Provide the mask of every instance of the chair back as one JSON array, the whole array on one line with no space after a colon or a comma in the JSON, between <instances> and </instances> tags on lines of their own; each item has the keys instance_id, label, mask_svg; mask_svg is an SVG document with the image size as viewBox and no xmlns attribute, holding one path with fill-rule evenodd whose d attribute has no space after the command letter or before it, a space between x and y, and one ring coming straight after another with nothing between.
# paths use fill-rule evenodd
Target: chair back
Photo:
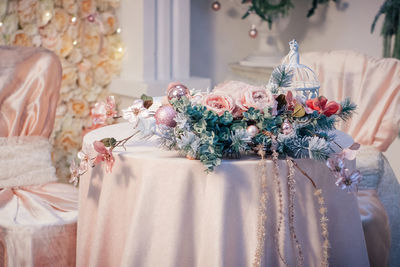
<instances>
[{"instance_id":1,"label":"chair back","mask_svg":"<svg viewBox=\"0 0 400 267\"><path fill-rule=\"evenodd\" d=\"M397 136L399 131L400 123L400 61L396 59L371 57L358 53L350 51L333 51L331 52L317 52L305 53L301 55L301 62L314 70L317 75L321 85L320 94L330 99L340 101L348 97L359 106L351 120L346 123L341 123L337 128L351 135L355 141L363 145L372 146L381 151L385 151Z\"/></svg>"},{"instance_id":2,"label":"chair back","mask_svg":"<svg viewBox=\"0 0 400 267\"><path fill-rule=\"evenodd\" d=\"M59 58L53 53L47 50L40 48L12 47L0 46L0 137L23 136L39 136L48 138L53 130L56 109L62 78L62 70Z\"/></svg>"}]
</instances>

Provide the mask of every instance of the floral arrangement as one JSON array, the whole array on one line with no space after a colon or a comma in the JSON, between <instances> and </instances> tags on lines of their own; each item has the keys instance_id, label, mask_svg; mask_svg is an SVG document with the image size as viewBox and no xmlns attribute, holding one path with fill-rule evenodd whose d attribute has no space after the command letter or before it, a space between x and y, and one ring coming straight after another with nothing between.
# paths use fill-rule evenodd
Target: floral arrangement
<instances>
[{"instance_id":1,"label":"floral arrangement","mask_svg":"<svg viewBox=\"0 0 400 267\"><path fill-rule=\"evenodd\" d=\"M329 101L323 96L308 99L304 96L285 89L286 85L290 85L291 71L283 67L277 67L267 87L257 87L239 82L228 82L215 88L212 92L201 92L191 91L185 86L179 83L170 83L164 102L155 112L149 110L153 103L152 98L144 95L139 99L135 100L132 106L122 110L122 117L132 123L133 133L120 141L112 137L96 141L91 145L86 145L78 155L81 163L71 165L71 182L77 184L80 178L90 168L105 162L106 172L111 172L115 161L113 150L117 147L124 147L129 140L137 136L144 138L157 137L161 147L168 150L175 150L192 160L199 160L204 166L206 172L211 172L220 164L224 157L238 158L244 153L255 153L261 157L260 188L259 208L257 224L257 244L254 257L253 266L260 267L264 254L266 230L268 192L267 187L267 174L271 174L276 187L277 202L279 202L277 228L273 238L276 243L275 248L282 262L288 265L280 248L279 240L284 223L289 225L288 231L294 246L296 266L303 266L304 260L301 244L297 237L295 226L295 200L296 190L294 176L296 168L312 182L320 216L319 222L322 240L322 251L321 266L328 266L329 247L327 210L322 192L310 176L293 160L299 158L309 158L325 162L336 178L336 185L349 192L355 191L361 178L360 171L351 171L345 167L345 159L353 159L359 146L356 142L348 148L342 148L335 140L334 131L336 121L349 119L356 108L355 104L346 99L340 103ZM283 209L283 197L278 164L279 159L287 160L288 172L287 181L288 189L287 216ZM112 118L116 115L111 108L108 113L104 107L102 114L107 118ZM273 169L267 172L267 157L273 161ZM342 150L337 154L335 147Z\"/></svg>"},{"instance_id":2,"label":"floral arrangement","mask_svg":"<svg viewBox=\"0 0 400 267\"><path fill-rule=\"evenodd\" d=\"M334 172L337 178L336 184L344 189L353 191L360 178L359 171L349 173L344 164L344 158L354 159L355 155L354 151L359 148L355 145L344 150L338 155L332 147L341 147L334 140L335 136L332 132L338 119L347 120L355 110L356 105L347 98L340 103L329 101L323 96L311 99L306 99L300 95L294 96L291 91L279 94L273 94L270 89L252 86L239 82L229 82L218 87L212 93L190 92L185 85L177 83L170 84L167 90L167 102L154 112L147 110L152 104L152 98L145 96L135 101L131 107L124 109L122 117L128 120L132 123L135 130L133 135L117 142L113 137L94 142L94 148L98 153L93 163L95 165L102 161L107 162L107 171L111 172L114 160L112 152L115 147L122 146L131 138L138 135L143 137L158 136L162 148L170 150L176 150L188 158L199 160L204 166L207 172L213 171L221 162L224 157L232 157L239 158L242 153L262 153L266 156L272 156L274 152L278 153L279 158L309 158L327 162L328 167ZM80 175L87 170L88 163L84 161L82 169L77 168L73 169L73 181L77 181ZM287 75L282 71L282 79L287 79ZM79 157L88 159L91 157Z\"/></svg>"},{"instance_id":3,"label":"floral arrangement","mask_svg":"<svg viewBox=\"0 0 400 267\"><path fill-rule=\"evenodd\" d=\"M108 94L107 87L113 77L119 73L124 50L121 39L116 13L120 0L17 0L0 1L0 45L10 45L44 47L58 55L61 61L63 72L61 90L54 129L51 140L54 146L52 158L57 170L58 177L64 179L68 177L68 163L81 148L82 132L101 126L102 121L94 125L90 115L99 111L92 109L97 101Z\"/></svg>"}]
</instances>

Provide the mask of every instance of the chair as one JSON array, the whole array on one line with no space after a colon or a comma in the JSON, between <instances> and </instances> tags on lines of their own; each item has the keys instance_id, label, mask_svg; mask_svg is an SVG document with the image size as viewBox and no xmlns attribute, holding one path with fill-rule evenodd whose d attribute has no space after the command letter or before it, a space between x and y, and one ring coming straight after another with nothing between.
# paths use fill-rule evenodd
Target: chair
<instances>
[{"instance_id":1,"label":"chair","mask_svg":"<svg viewBox=\"0 0 400 267\"><path fill-rule=\"evenodd\" d=\"M21 48L0 46L0 266L75 266L78 192L73 186L56 183L55 170L51 163L51 146L48 140L53 128L62 72L60 62L56 55L46 50L37 48Z\"/></svg>"},{"instance_id":2,"label":"chair","mask_svg":"<svg viewBox=\"0 0 400 267\"><path fill-rule=\"evenodd\" d=\"M398 135L400 123L400 60L392 59L371 57L351 51L335 51L331 52L315 52L302 54L301 62L314 70L318 76L321 84L320 94L332 100L342 100L349 96L358 106L357 112L349 122L340 124L338 129L350 134L354 140L362 145L357 160L357 167L363 174L364 178L358 193L359 207L371 266L400 266L400 205L400 185L383 153ZM391 235L390 255L386 256L389 250L390 237ZM387 223L387 216L390 224L390 234Z\"/></svg>"}]
</instances>

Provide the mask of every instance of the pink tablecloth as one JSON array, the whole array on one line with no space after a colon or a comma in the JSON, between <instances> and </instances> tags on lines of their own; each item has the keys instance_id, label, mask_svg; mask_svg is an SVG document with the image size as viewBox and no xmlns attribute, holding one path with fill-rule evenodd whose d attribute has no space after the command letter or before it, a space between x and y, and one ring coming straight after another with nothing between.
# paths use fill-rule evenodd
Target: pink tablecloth
<instances>
[{"instance_id":1,"label":"pink tablecloth","mask_svg":"<svg viewBox=\"0 0 400 267\"><path fill-rule=\"evenodd\" d=\"M227 266L252 266L257 242L257 221L260 192L258 158L251 157L240 160L226 160L212 173L207 176L201 163L182 158L175 152L159 150L152 141L137 141L118 154L112 174L107 174L102 166L98 166L81 178L80 188L77 254L77 266L84 266ZM329 240L331 245L329 262L331 266L369 266L368 259L356 197L342 191L334 185L334 179L324 164L310 160L297 160L298 164L312 177L323 192L328 210L328 218ZM300 172L296 172L295 225L296 233L304 255L304 266L321 266L322 238L320 233L318 207L311 184ZM267 162L268 179L268 189L265 253L263 266L284 266L278 255L274 238L277 222L277 197L272 174L272 161ZM120 124L98 129L86 135L84 142L89 143L104 137L113 136L117 138L127 137L131 131L129 124ZM288 231L284 230L279 242L284 257L291 267L295 264L295 253ZM285 161L279 161L280 177L283 189L284 207L287 207L287 167Z\"/></svg>"}]
</instances>

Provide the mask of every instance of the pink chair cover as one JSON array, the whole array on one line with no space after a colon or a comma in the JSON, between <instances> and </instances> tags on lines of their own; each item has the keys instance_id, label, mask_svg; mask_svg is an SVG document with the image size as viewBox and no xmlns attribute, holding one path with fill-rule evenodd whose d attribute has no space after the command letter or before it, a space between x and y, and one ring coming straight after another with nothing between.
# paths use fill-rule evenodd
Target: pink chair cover
<instances>
[{"instance_id":1,"label":"pink chair cover","mask_svg":"<svg viewBox=\"0 0 400 267\"><path fill-rule=\"evenodd\" d=\"M400 125L400 61L395 59L369 57L365 55L349 51L334 51L322 53L318 52L308 53L301 57L300 62L308 66L316 72L321 84L320 95L325 95L328 99L337 100L342 100L349 96L358 105L357 112L349 123L343 123L337 128L351 135L355 141L365 146L372 146L383 152L386 151L389 146L397 136Z\"/></svg>"},{"instance_id":2,"label":"pink chair cover","mask_svg":"<svg viewBox=\"0 0 400 267\"><path fill-rule=\"evenodd\" d=\"M332 100L342 100L349 96L358 106L357 112L349 122L340 124L339 129L351 135L355 141L364 146L369 146L379 151L385 151L397 136L400 125L400 61L395 59L377 58L349 51L334 51L332 52L319 52L307 53L302 56L300 62L312 68L317 74L321 84L320 94ZM363 223L364 232L371 266L387 266L389 259L390 234L387 211L390 215L399 210L399 195L392 192L382 192L387 200L386 203L376 190L360 190L358 194L360 213ZM392 242L390 261L390 266L398 266L399 262L398 249L399 245ZM390 216L392 227L392 237L397 226L395 222L399 220L399 214ZM391 187L399 188L398 182L393 178ZM388 180L383 176L381 183ZM383 174L391 173L382 171ZM399 240L394 240L397 244Z\"/></svg>"},{"instance_id":3,"label":"pink chair cover","mask_svg":"<svg viewBox=\"0 0 400 267\"><path fill-rule=\"evenodd\" d=\"M0 159L0 266L75 266L77 205L78 191L72 186L53 182L56 178L50 159L50 147L48 140L53 127L61 80L62 70L57 56L46 50L34 48L27 48L5 47L0 46L0 148L2 152Z\"/></svg>"}]
</instances>

